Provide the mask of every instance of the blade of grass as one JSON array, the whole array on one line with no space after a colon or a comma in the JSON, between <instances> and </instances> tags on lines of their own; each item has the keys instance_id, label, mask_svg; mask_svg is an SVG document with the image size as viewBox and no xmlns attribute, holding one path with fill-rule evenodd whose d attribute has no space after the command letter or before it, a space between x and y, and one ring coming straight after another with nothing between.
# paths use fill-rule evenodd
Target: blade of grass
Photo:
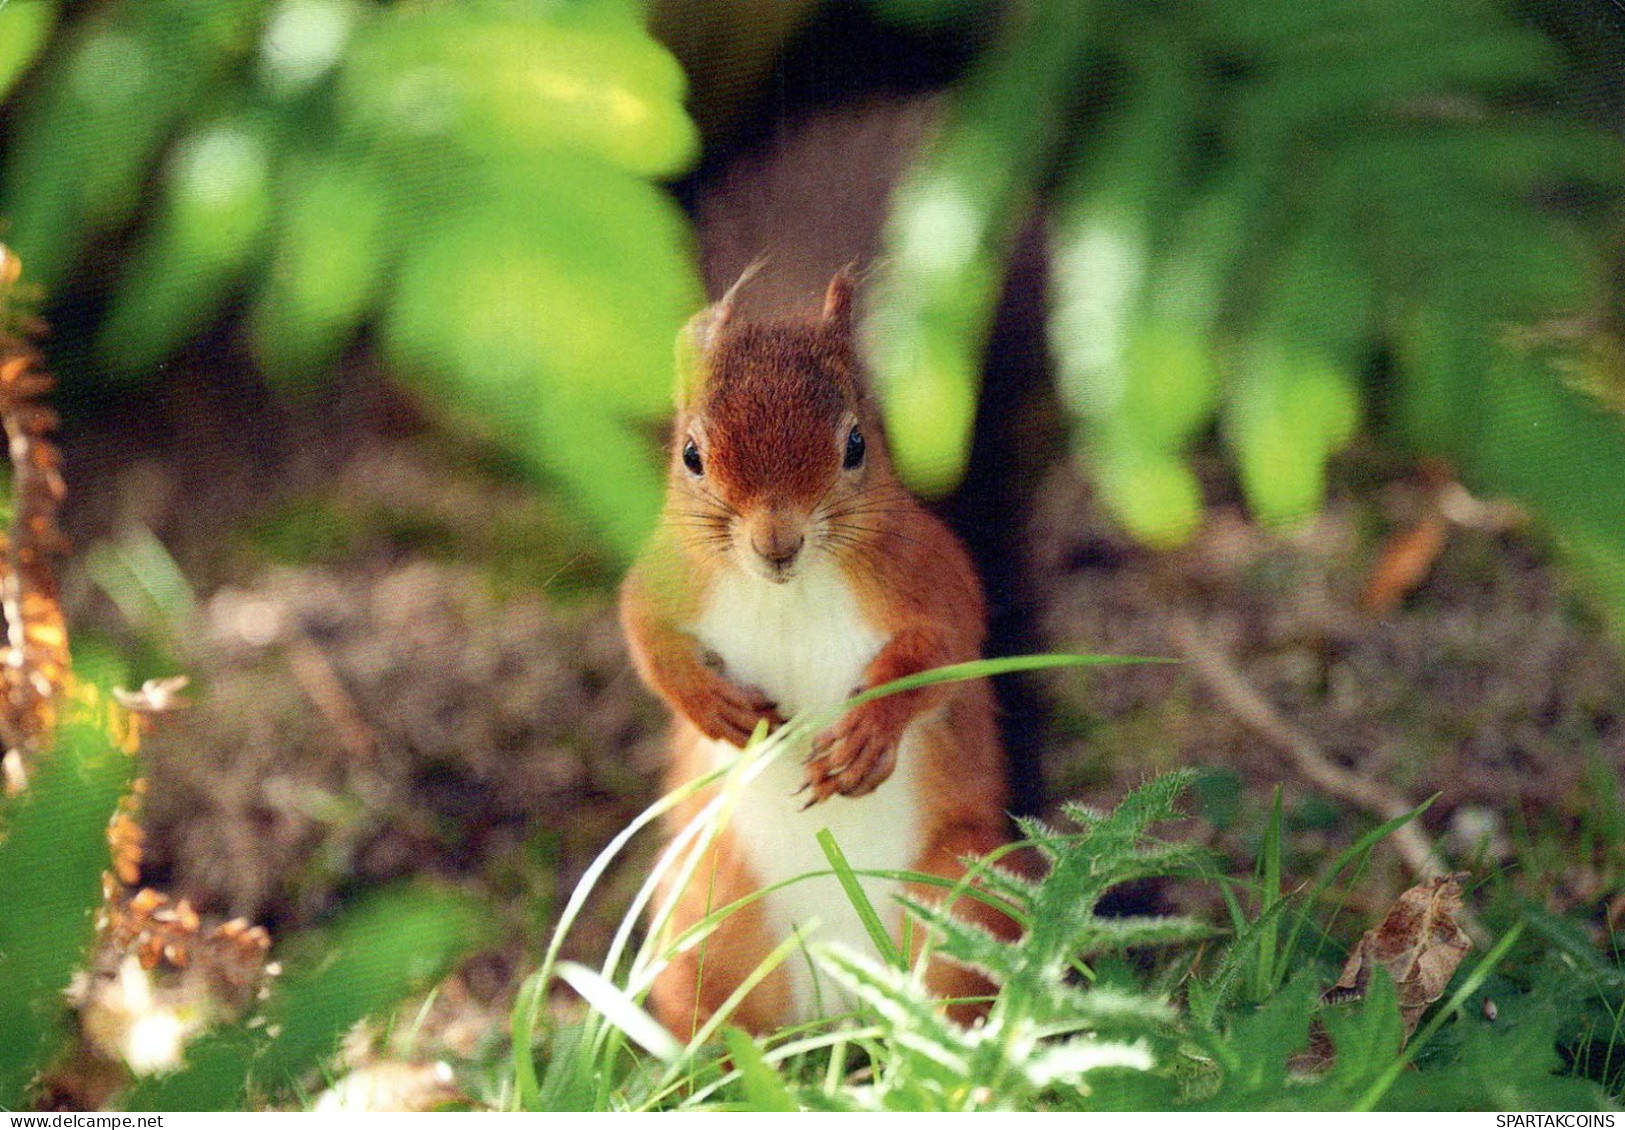
<instances>
[{"instance_id":1,"label":"blade of grass","mask_svg":"<svg viewBox=\"0 0 1625 1130\"><path fill-rule=\"evenodd\" d=\"M1272 908L1250 922L1228 883L1220 883L1220 892L1229 909L1235 936L1234 942L1223 951L1217 967L1205 981L1206 1007L1198 1010L1193 1003L1192 1015L1202 1027L1211 1030L1216 1029L1219 1010L1230 1005L1237 993L1241 991L1247 966L1245 955L1257 951L1256 938L1262 931L1273 927L1287 905L1284 900L1277 901Z\"/></svg>"},{"instance_id":2,"label":"blade of grass","mask_svg":"<svg viewBox=\"0 0 1625 1130\"><path fill-rule=\"evenodd\" d=\"M669 1084L676 1076L683 1065L695 1057L696 1053L724 1026L746 996L773 972L786 958L803 944L800 936L793 934L783 941L759 963L690 1040L681 1058L670 1066L660 1082L662 1086Z\"/></svg>"},{"instance_id":3,"label":"blade of grass","mask_svg":"<svg viewBox=\"0 0 1625 1130\"><path fill-rule=\"evenodd\" d=\"M1600 957L1594 944L1581 927L1553 915L1528 900L1522 900L1521 910L1523 918L1535 932L1575 962L1579 969L1591 976L1597 985L1617 989L1625 987L1625 972Z\"/></svg>"},{"instance_id":4,"label":"blade of grass","mask_svg":"<svg viewBox=\"0 0 1625 1130\"><path fill-rule=\"evenodd\" d=\"M816 838L842 887L881 958L886 964L899 969L906 968L906 961L888 932L854 871L828 828L823 828L817 833Z\"/></svg>"},{"instance_id":5,"label":"blade of grass","mask_svg":"<svg viewBox=\"0 0 1625 1130\"><path fill-rule=\"evenodd\" d=\"M656 1021L610 980L597 971L574 962L559 963L557 970L558 977L576 991L583 999L630 1039L663 1063L672 1064L683 1054L683 1047Z\"/></svg>"},{"instance_id":6,"label":"blade of grass","mask_svg":"<svg viewBox=\"0 0 1625 1130\"><path fill-rule=\"evenodd\" d=\"M1177 659L1133 656L1061 654L1057 655L1030 655L979 660L945 666L903 677L863 692L846 701L837 713L890 694L946 682L992 677L1010 673L1057 668L1179 663Z\"/></svg>"},{"instance_id":7,"label":"blade of grass","mask_svg":"<svg viewBox=\"0 0 1625 1130\"><path fill-rule=\"evenodd\" d=\"M1254 998L1261 1001L1271 995L1276 987L1275 965L1279 926L1272 913L1277 904L1281 902L1282 804L1282 790L1278 784L1274 792L1270 816L1261 850L1262 876L1261 880L1260 929L1257 936L1258 957L1254 977Z\"/></svg>"},{"instance_id":8,"label":"blade of grass","mask_svg":"<svg viewBox=\"0 0 1625 1130\"><path fill-rule=\"evenodd\" d=\"M1306 908L1314 905L1341 872L1357 859L1362 860L1381 841L1403 826L1420 817L1442 793L1436 793L1411 811L1391 819L1368 831L1340 854L1309 890L1305 899ZM1306 914L1298 914L1295 918L1283 951L1283 959L1289 958L1295 951L1297 940L1309 920ZM1332 923L1328 921L1325 928L1330 931Z\"/></svg>"}]
</instances>

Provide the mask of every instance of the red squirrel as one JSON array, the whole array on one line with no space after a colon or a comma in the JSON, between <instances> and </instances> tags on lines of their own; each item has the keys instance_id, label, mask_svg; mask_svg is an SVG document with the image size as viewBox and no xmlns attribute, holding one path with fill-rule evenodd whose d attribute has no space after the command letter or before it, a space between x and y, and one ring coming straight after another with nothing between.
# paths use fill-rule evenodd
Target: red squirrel
<instances>
[{"instance_id":1,"label":"red squirrel","mask_svg":"<svg viewBox=\"0 0 1625 1130\"><path fill-rule=\"evenodd\" d=\"M853 278L843 271L830 282L821 318L807 323L731 324L737 282L724 298L691 321L679 342L680 384L663 521L622 588L621 618L639 675L675 714L666 784L674 789L732 760L761 721L774 727L800 712L831 709L858 691L939 666L978 658L985 631L985 601L975 570L955 536L900 485L891 465L877 408L866 388L853 340ZM962 856L987 853L1007 842L1005 766L989 686L980 680L942 684L885 696L849 709L795 757L782 756L748 785L710 851L676 900L671 937L754 890L829 867L814 835L828 826L854 869L911 870L958 879ZM794 882L727 917L703 946L675 956L650 991L653 1012L673 1032L686 1036L706 1021L776 945L817 917L815 938L870 949L866 933L834 877ZM831 1002L831 986L815 984L806 958L793 955L746 997L731 1021L756 1032L811 1018ZM944 961L934 961L924 976L937 997L973 997L991 991L984 977ZM904 935L896 883L866 879L866 890L896 937ZM954 910L1008 937L1010 922L968 896ZM714 795L704 791L672 813L671 829L680 828ZM929 900L942 891L924 887L912 893Z\"/></svg>"}]
</instances>

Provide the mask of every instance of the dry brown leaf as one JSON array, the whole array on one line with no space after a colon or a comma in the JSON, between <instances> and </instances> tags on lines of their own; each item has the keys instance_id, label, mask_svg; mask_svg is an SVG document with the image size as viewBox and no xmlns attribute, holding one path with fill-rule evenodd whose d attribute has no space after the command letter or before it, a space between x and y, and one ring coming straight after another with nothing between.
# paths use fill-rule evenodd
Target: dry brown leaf
<instances>
[{"instance_id":1,"label":"dry brown leaf","mask_svg":"<svg viewBox=\"0 0 1625 1130\"><path fill-rule=\"evenodd\" d=\"M1362 601L1366 610L1375 615L1385 615L1397 609L1405 597L1424 583L1445 547L1450 526L1446 517L1436 509L1431 509L1414 524L1391 535L1385 542L1369 577Z\"/></svg>"},{"instance_id":2,"label":"dry brown leaf","mask_svg":"<svg viewBox=\"0 0 1625 1130\"><path fill-rule=\"evenodd\" d=\"M1374 966L1382 966L1394 981L1407 1040L1424 1011L1441 997L1453 973L1473 944L1457 920L1462 900L1461 873L1439 876L1401 893L1380 925L1364 934L1352 952L1336 984L1322 998L1330 1003L1363 998Z\"/></svg>"},{"instance_id":3,"label":"dry brown leaf","mask_svg":"<svg viewBox=\"0 0 1625 1130\"><path fill-rule=\"evenodd\" d=\"M1441 997L1453 973L1473 944L1456 919L1461 907L1463 873L1440 876L1402 892L1379 925L1365 933L1351 953L1336 984L1321 995L1323 1004L1339 1004L1364 999L1373 967L1383 967L1394 981L1404 1029L1404 1041L1408 1041L1424 1011ZM1290 1060L1290 1070L1297 1075L1315 1075L1332 1067L1335 1053L1324 1026L1317 1020L1311 1028L1309 1046Z\"/></svg>"}]
</instances>

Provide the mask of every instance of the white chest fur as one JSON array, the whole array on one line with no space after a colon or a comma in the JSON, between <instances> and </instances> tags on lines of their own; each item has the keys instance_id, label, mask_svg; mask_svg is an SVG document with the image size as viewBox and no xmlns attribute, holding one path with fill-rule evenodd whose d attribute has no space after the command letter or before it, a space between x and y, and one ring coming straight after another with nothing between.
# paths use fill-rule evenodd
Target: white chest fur
<instances>
[{"instance_id":1,"label":"white chest fur","mask_svg":"<svg viewBox=\"0 0 1625 1130\"><path fill-rule=\"evenodd\" d=\"M728 678L762 689L787 716L833 706L850 695L885 639L862 618L853 594L832 563L814 559L789 583L777 584L739 574L718 585L694 630L697 637L722 659ZM855 869L896 870L913 868L922 849L919 764L905 733L894 774L872 794L855 800L837 796L803 813L797 791L803 783L802 750L788 749L743 791L730 826L763 887L829 868L815 834L827 826ZM800 881L767 897L768 914L780 938L816 919L820 925L815 937L869 950L867 935L839 884L829 877ZM800 1020L831 1009L828 985L819 996L803 956L788 959ZM901 915L892 897L899 884L865 879L865 891L895 933ZM731 759L738 751L726 743L713 742L712 754L717 763Z\"/></svg>"},{"instance_id":2,"label":"white chest fur","mask_svg":"<svg viewBox=\"0 0 1625 1130\"><path fill-rule=\"evenodd\" d=\"M779 585L736 570L717 583L694 629L698 638L724 661L727 676L736 682L757 687L778 703L785 716L838 703L854 692L866 666L885 641L862 617L855 598L835 564L816 552L791 581Z\"/></svg>"}]
</instances>

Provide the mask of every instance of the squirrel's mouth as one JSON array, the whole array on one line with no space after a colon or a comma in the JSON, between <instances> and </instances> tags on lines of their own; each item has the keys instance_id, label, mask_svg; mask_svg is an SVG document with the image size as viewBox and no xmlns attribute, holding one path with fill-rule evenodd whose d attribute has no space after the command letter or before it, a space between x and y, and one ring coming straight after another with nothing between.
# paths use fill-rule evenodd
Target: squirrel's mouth
<instances>
[{"instance_id":1,"label":"squirrel's mouth","mask_svg":"<svg viewBox=\"0 0 1625 1130\"><path fill-rule=\"evenodd\" d=\"M801 545L783 549L778 552L764 552L758 547L743 544L736 556L747 572L765 581L776 584L784 584L795 578L803 566L806 556Z\"/></svg>"},{"instance_id":2,"label":"squirrel's mouth","mask_svg":"<svg viewBox=\"0 0 1625 1130\"><path fill-rule=\"evenodd\" d=\"M754 552L749 552L746 556L747 566L750 572L762 579L775 584L787 583L797 574L800 563L799 554L783 559L776 560Z\"/></svg>"}]
</instances>

